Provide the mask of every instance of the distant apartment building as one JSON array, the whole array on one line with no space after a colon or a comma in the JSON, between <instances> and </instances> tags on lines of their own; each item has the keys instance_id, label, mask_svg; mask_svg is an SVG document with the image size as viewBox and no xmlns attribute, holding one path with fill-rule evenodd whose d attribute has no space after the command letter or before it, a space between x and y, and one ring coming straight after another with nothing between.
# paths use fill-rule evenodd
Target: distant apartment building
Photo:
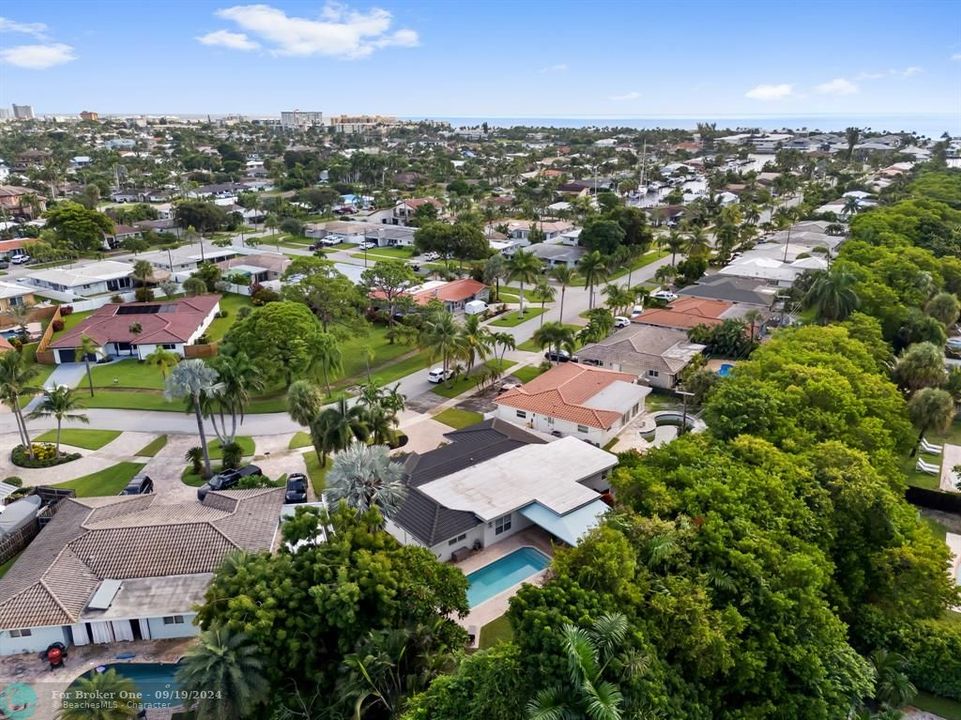
<instances>
[{"instance_id":1,"label":"distant apartment building","mask_svg":"<svg viewBox=\"0 0 961 720\"><path fill-rule=\"evenodd\" d=\"M12 104L13 115L14 119L23 120L30 120L34 119L34 114L32 106L28 105L22 105Z\"/></svg>"},{"instance_id":2,"label":"distant apartment building","mask_svg":"<svg viewBox=\"0 0 961 720\"><path fill-rule=\"evenodd\" d=\"M99 121L99 113L95 111L89 111L85 110L80 113L80 117L82 121Z\"/></svg>"},{"instance_id":3,"label":"distant apartment building","mask_svg":"<svg viewBox=\"0 0 961 720\"><path fill-rule=\"evenodd\" d=\"M340 115L330 118L330 124L332 129L336 132L348 134L359 134L371 131L375 129L384 129L397 125L398 121L395 117L378 115L374 116L369 115L355 116Z\"/></svg>"},{"instance_id":4,"label":"distant apartment building","mask_svg":"<svg viewBox=\"0 0 961 720\"><path fill-rule=\"evenodd\" d=\"M285 111L281 112L281 124L284 129L302 129L324 125L323 113L314 111L296 111Z\"/></svg>"},{"instance_id":5,"label":"distant apartment building","mask_svg":"<svg viewBox=\"0 0 961 720\"><path fill-rule=\"evenodd\" d=\"M12 118L11 111L5 108L0 108L0 121Z\"/></svg>"}]
</instances>

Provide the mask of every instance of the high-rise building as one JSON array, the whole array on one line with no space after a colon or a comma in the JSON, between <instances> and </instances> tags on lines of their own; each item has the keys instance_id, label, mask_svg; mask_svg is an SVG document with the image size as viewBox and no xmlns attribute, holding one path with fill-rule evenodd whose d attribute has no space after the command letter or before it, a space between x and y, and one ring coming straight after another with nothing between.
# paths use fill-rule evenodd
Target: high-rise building
<instances>
[{"instance_id":1,"label":"high-rise building","mask_svg":"<svg viewBox=\"0 0 961 720\"><path fill-rule=\"evenodd\" d=\"M99 113L95 111L85 111L80 112L80 117L82 121L99 121Z\"/></svg>"},{"instance_id":2,"label":"high-rise building","mask_svg":"<svg viewBox=\"0 0 961 720\"><path fill-rule=\"evenodd\" d=\"M29 120L34 119L33 107L29 105L21 105L13 104L12 106L14 119Z\"/></svg>"},{"instance_id":3,"label":"high-rise building","mask_svg":"<svg viewBox=\"0 0 961 720\"><path fill-rule=\"evenodd\" d=\"M281 124L284 129L303 129L311 127L324 125L323 113L314 111L285 111L281 112Z\"/></svg>"}]
</instances>

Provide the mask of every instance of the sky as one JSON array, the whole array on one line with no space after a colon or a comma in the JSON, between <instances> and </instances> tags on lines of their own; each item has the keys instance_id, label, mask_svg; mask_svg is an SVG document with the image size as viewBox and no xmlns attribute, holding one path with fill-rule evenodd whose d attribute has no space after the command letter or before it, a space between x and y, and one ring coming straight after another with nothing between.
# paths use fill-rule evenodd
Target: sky
<instances>
[{"instance_id":1,"label":"sky","mask_svg":"<svg viewBox=\"0 0 961 720\"><path fill-rule=\"evenodd\" d=\"M409 117L663 117L939 114L961 119L961 0L759 2L524 0L351 0L351 4L301 0L267 0L262 4L190 0L121 1L33 0L0 4L0 105L31 104L37 113L74 114L80 112L278 115L282 109L320 110L327 114L375 113Z\"/></svg>"}]
</instances>

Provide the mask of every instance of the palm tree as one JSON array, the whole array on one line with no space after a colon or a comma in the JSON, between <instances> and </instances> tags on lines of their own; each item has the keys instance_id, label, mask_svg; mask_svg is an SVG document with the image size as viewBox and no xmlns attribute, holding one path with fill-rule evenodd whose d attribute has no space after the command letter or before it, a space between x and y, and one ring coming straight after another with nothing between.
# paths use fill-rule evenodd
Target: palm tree
<instances>
[{"instance_id":1,"label":"palm tree","mask_svg":"<svg viewBox=\"0 0 961 720\"><path fill-rule=\"evenodd\" d=\"M65 693L57 716L57 720L133 720L137 714L136 703L118 702L90 702L89 698L120 698L136 696L136 686L132 680L119 674L112 668L103 673L96 672L90 677L82 676L72 683Z\"/></svg>"},{"instance_id":2,"label":"palm tree","mask_svg":"<svg viewBox=\"0 0 961 720\"><path fill-rule=\"evenodd\" d=\"M899 386L912 393L924 387L940 387L947 381L944 352L940 347L930 342L922 342L910 345L899 359L894 369L893 375Z\"/></svg>"},{"instance_id":3,"label":"palm tree","mask_svg":"<svg viewBox=\"0 0 961 720\"><path fill-rule=\"evenodd\" d=\"M702 227L696 227L688 233L685 243L685 253L690 257L707 256L710 252L710 243Z\"/></svg>"},{"instance_id":4,"label":"palm tree","mask_svg":"<svg viewBox=\"0 0 961 720\"><path fill-rule=\"evenodd\" d=\"M941 292L934 296L925 306L925 312L930 316L935 318L948 329L958 321L959 313L961 309L957 296L949 292Z\"/></svg>"},{"instance_id":5,"label":"palm tree","mask_svg":"<svg viewBox=\"0 0 961 720\"><path fill-rule=\"evenodd\" d=\"M376 506L385 519L393 517L404 501L407 488L403 481L403 466L390 459L387 446L379 445L370 446L360 442L353 442L346 449L335 456L326 477L326 496L334 503L345 501L347 505L362 513Z\"/></svg>"},{"instance_id":6,"label":"palm tree","mask_svg":"<svg viewBox=\"0 0 961 720\"><path fill-rule=\"evenodd\" d=\"M56 456L60 457L61 431L63 420L74 421L89 425L89 418L84 414L76 411L82 409L73 389L60 385L50 389L44 389L43 395L35 409L27 416L31 419L36 419L50 417L54 417L57 423L56 442Z\"/></svg>"},{"instance_id":7,"label":"palm tree","mask_svg":"<svg viewBox=\"0 0 961 720\"><path fill-rule=\"evenodd\" d=\"M312 360L312 365L320 369L324 379L327 395L331 396L330 373L342 372L342 354L336 337L331 333L324 332L319 336L313 347Z\"/></svg>"},{"instance_id":8,"label":"palm tree","mask_svg":"<svg viewBox=\"0 0 961 720\"><path fill-rule=\"evenodd\" d=\"M869 657L875 676L875 700L883 708L899 709L912 701L917 694L917 689L905 673L906 659L902 656L884 649L876 649Z\"/></svg>"},{"instance_id":9,"label":"palm tree","mask_svg":"<svg viewBox=\"0 0 961 720\"><path fill-rule=\"evenodd\" d=\"M223 446L234 442L238 426L243 423L246 405L250 402L252 393L264 391L265 382L259 367L241 350L233 355L222 354L213 359L210 364L217 372L219 379L219 392L209 398L208 409L215 432ZM226 422L226 415L230 415L231 427L228 433ZM220 423L219 429L217 422L218 416Z\"/></svg>"},{"instance_id":10,"label":"palm tree","mask_svg":"<svg viewBox=\"0 0 961 720\"><path fill-rule=\"evenodd\" d=\"M420 345L428 350L432 361L437 358L441 358L444 371L448 371L451 360L461 356L463 349L463 338L452 315L444 310L440 310L428 317L421 330L419 340Z\"/></svg>"},{"instance_id":11,"label":"palm tree","mask_svg":"<svg viewBox=\"0 0 961 720\"><path fill-rule=\"evenodd\" d=\"M860 129L856 127L849 127L844 130L848 147L847 152L849 162L852 158L855 145L858 143L861 133Z\"/></svg>"},{"instance_id":12,"label":"palm tree","mask_svg":"<svg viewBox=\"0 0 961 720\"><path fill-rule=\"evenodd\" d=\"M606 298L606 304L615 315L620 310L633 306L635 299L634 291L628 287L613 285L615 284L609 284L604 287L603 292Z\"/></svg>"},{"instance_id":13,"label":"palm tree","mask_svg":"<svg viewBox=\"0 0 961 720\"><path fill-rule=\"evenodd\" d=\"M551 274L554 280L560 285L561 293L559 311L559 321L563 323L563 316L565 295L567 286L573 283L576 273L572 268L565 264L556 266L552 269Z\"/></svg>"},{"instance_id":14,"label":"palm tree","mask_svg":"<svg viewBox=\"0 0 961 720\"><path fill-rule=\"evenodd\" d=\"M187 397L194 411L204 456L204 473L207 478L211 473L211 467L202 412L203 396L212 396L220 392L217 372L199 359L188 359L181 362L175 367L165 381L164 397L168 400Z\"/></svg>"},{"instance_id":15,"label":"palm tree","mask_svg":"<svg viewBox=\"0 0 961 720\"><path fill-rule=\"evenodd\" d=\"M502 363L507 350L512 350L516 349L516 341L513 335L507 332L498 332L496 333L492 333L491 337L492 345L495 347L500 347L501 351L499 359Z\"/></svg>"},{"instance_id":16,"label":"palm tree","mask_svg":"<svg viewBox=\"0 0 961 720\"><path fill-rule=\"evenodd\" d=\"M28 454L32 459L33 455L32 446L20 402L21 396L33 396L40 389L30 384L38 373L36 366L27 364L22 354L16 351L0 352L0 400L10 408L15 418L22 443Z\"/></svg>"},{"instance_id":17,"label":"palm tree","mask_svg":"<svg viewBox=\"0 0 961 720\"><path fill-rule=\"evenodd\" d=\"M32 306L23 302L15 304L11 304L8 309L2 313L11 319L17 327L18 331L22 336L26 331L26 326L33 311Z\"/></svg>"},{"instance_id":18,"label":"palm tree","mask_svg":"<svg viewBox=\"0 0 961 720\"><path fill-rule=\"evenodd\" d=\"M628 621L622 613L601 615L588 630L566 623L561 630L561 643L568 666L568 681L540 691L528 704L527 712L529 720L562 720L586 718L593 720L621 720L622 714L623 696L617 685L604 677L606 672L624 682L637 672L638 662L623 659L621 649L628 636Z\"/></svg>"},{"instance_id":19,"label":"palm tree","mask_svg":"<svg viewBox=\"0 0 961 720\"><path fill-rule=\"evenodd\" d=\"M470 372L477 358L484 360L490 352L493 344L492 333L485 327L480 324L480 315L468 315L459 331L459 339L460 351L468 365L467 371Z\"/></svg>"},{"instance_id":20,"label":"palm tree","mask_svg":"<svg viewBox=\"0 0 961 720\"><path fill-rule=\"evenodd\" d=\"M517 250L507 262L507 281L519 281L519 312L522 316L525 312L524 297L524 288L526 283L535 283L542 268L541 261L531 253L523 250Z\"/></svg>"},{"instance_id":21,"label":"palm tree","mask_svg":"<svg viewBox=\"0 0 961 720\"><path fill-rule=\"evenodd\" d=\"M858 198L853 196L848 196L842 208L841 214L847 217L851 217L860 211L860 202Z\"/></svg>"},{"instance_id":22,"label":"palm tree","mask_svg":"<svg viewBox=\"0 0 961 720\"><path fill-rule=\"evenodd\" d=\"M750 341L752 345L755 341L757 332L764 319L763 313L757 309L749 309L744 315L742 319L749 324L750 330Z\"/></svg>"},{"instance_id":23,"label":"palm tree","mask_svg":"<svg viewBox=\"0 0 961 720\"><path fill-rule=\"evenodd\" d=\"M540 278L535 286L534 291L540 297L541 307L541 311L540 324L543 325L544 320L545 308L546 302L555 300L556 295L556 291L546 278Z\"/></svg>"},{"instance_id":24,"label":"palm tree","mask_svg":"<svg viewBox=\"0 0 961 720\"><path fill-rule=\"evenodd\" d=\"M90 362L90 356L96 358L100 348L99 344L85 334L81 334L80 342L75 351L76 354L82 357L85 364L86 374L88 382L90 396L94 397L94 387L92 377Z\"/></svg>"},{"instance_id":25,"label":"palm tree","mask_svg":"<svg viewBox=\"0 0 961 720\"><path fill-rule=\"evenodd\" d=\"M913 458L925 434L930 431L944 432L952 424L955 414L955 407L954 400L948 392L939 388L925 387L916 392L908 402L908 414L915 428L919 430L917 441L911 454Z\"/></svg>"},{"instance_id":26,"label":"palm tree","mask_svg":"<svg viewBox=\"0 0 961 720\"><path fill-rule=\"evenodd\" d=\"M309 429L313 446L318 458L326 458L326 446L324 440L317 431L316 422L323 409L324 401L323 394L318 387L306 380L298 380L291 384L287 391L287 411L293 421Z\"/></svg>"},{"instance_id":27,"label":"palm tree","mask_svg":"<svg viewBox=\"0 0 961 720\"><path fill-rule=\"evenodd\" d=\"M818 272L805 297L805 304L809 307L815 307L816 317L822 322L843 320L860 305L860 300L854 288L858 279L849 271L835 266L829 270Z\"/></svg>"},{"instance_id":28,"label":"palm tree","mask_svg":"<svg viewBox=\"0 0 961 720\"><path fill-rule=\"evenodd\" d=\"M369 435L369 429L364 408L361 404L349 405L346 399L341 398L336 404L323 410L319 415L315 423L322 447L322 464L326 466L326 457L329 452L343 450L348 447L353 439L366 441Z\"/></svg>"},{"instance_id":29,"label":"palm tree","mask_svg":"<svg viewBox=\"0 0 961 720\"><path fill-rule=\"evenodd\" d=\"M577 264L578 271L583 278L585 283L584 287L589 289L589 309L593 309L594 299L594 288L596 284L602 281L606 278L606 261L599 251L595 250L583 256Z\"/></svg>"},{"instance_id":30,"label":"palm tree","mask_svg":"<svg viewBox=\"0 0 961 720\"><path fill-rule=\"evenodd\" d=\"M532 339L541 349L550 348L555 352L555 355L559 355L561 349L567 350L572 355L575 349L575 336L573 330L559 322L548 322L534 332Z\"/></svg>"},{"instance_id":31,"label":"palm tree","mask_svg":"<svg viewBox=\"0 0 961 720\"><path fill-rule=\"evenodd\" d=\"M608 336L614 328L614 318L610 311L604 308L596 308L587 312L588 324L581 329L577 334L577 339L584 343L599 342Z\"/></svg>"},{"instance_id":32,"label":"palm tree","mask_svg":"<svg viewBox=\"0 0 961 720\"><path fill-rule=\"evenodd\" d=\"M181 358L176 352L159 347L147 356L145 360L147 365L159 368L162 378L166 379L168 371L174 367L180 362Z\"/></svg>"},{"instance_id":33,"label":"palm tree","mask_svg":"<svg viewBox=\"0 0 961 720\"><path fill-rule=\"evenodd\" d=\"M148 279L152 277L153 273L153 267L147 260L138 260L134 265L131 275L138 280L139 280L142 288L146 288Z\"/></svg>"},{"instance_id":34,"label":"palm tree","mask_svg":"<svg viewBox=\"0 0 961 720\"><path fill-rule=\"evenodd\" d=\"M232 720L249 715L252 708L262 703L269 697L270 685L264 675L264 664L258 647L246 634L223 627L215 626L201 633L184 657L176 677L179 688L185 692L201 698L193 707L198 720Z\"/></svg>"}]
</instances>

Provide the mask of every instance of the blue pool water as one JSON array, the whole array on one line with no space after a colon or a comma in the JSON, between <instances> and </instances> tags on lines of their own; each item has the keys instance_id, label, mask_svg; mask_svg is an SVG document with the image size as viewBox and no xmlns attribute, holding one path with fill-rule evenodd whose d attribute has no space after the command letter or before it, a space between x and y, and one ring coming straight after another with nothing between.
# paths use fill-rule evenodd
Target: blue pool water
<instances>
[{"instance_id":1,"label":"blue pool water","mask_svg":"<svg viewBox=\"0 0 961 720\"><path fill-rule=\"evenodd\" d=\"M121 676L131 679L136 687L137 697L129 700L152 708L170 707L176 707L184 704L184 700L175 696L178 686L174 679L176 673L180 666L176 664L144 663L118 663L104 666L106 670L113 669Z\"/></svg>"},{"instance_id":2,"label":"blue pool water","mask_svg":"<svg viewBox=\"0 0 961 720\"><path fill-rule=\"evenodd\" d=\"M733 364L725 363L718 368L717 374L722 377L727 377L734 368Z\"/></svg>"},{"instance_id":3,"label":"blue pool water","mask_svg":"<svg viewBox=\"0 0 961 720\"><path fill-rule=\"evenodd\" d=\"M469 606L472 608L524 580L547 567L550 563L550 558L534 548L523 547L467 575L469 585L467 594Z\"/></svg>"}]
</instances>

